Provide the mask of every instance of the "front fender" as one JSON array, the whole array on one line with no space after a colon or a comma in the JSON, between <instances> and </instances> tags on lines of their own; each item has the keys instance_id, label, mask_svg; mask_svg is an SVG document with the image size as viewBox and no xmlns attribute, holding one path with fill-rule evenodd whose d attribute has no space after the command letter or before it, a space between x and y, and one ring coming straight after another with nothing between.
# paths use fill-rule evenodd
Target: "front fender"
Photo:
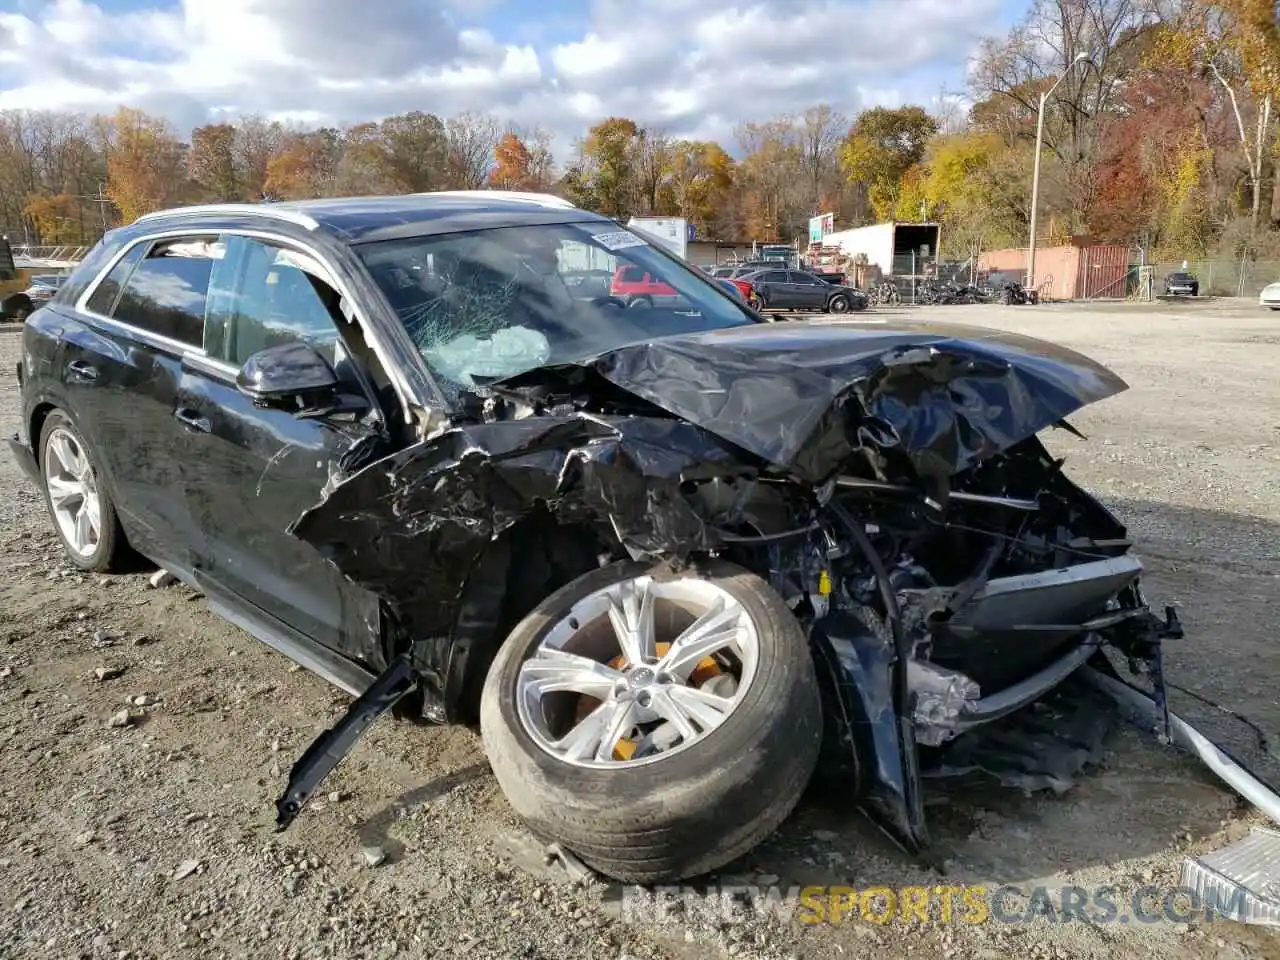
<instances>
[{"instance_id":1,"label":"front fender","mask_svg":"<svg viewBox=\"0 0 1280 960\"><path fill-rule=\"evenodd\" d=\"M834 612L816 621L811 630L811 647L827 704L827 736L833 739L827 751L828 760L843 765L855 784L857 803L864 813L895 842L914 855L930 845L924 815L917 749L908 711L894 700L899 665L891 636L879 636L856 613Z\"/></svg>"}]
</instances>

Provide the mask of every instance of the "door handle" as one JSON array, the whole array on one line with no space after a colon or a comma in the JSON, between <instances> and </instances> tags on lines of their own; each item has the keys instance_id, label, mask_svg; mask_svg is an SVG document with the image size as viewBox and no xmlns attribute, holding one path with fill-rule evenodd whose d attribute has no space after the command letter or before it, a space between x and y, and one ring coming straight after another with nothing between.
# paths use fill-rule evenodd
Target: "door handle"
<instances>
[{"instance_id":1,"label":"door handle","mask_svg":"<svg viewBox=\"0 0 1280 960\"><path fill-rule=\"evenodd\" d=\"M81 381L96 381L99 376L99 372L96 367L83 360L77 360L68 363L68 371L74 379Z\"/></svg>"},{"instance_id":2,"label":"door handle","mask_svg":"<svg viewBox=\"0 0 1280 960\"><path fill-rule=\"evenodd\" d=\"M212 428L211 422L207 417L203 417L196 411L189 408L180 408L173 413L175 418L186 427L200 432L209 433Z\"/></svg>"}]
</instances>

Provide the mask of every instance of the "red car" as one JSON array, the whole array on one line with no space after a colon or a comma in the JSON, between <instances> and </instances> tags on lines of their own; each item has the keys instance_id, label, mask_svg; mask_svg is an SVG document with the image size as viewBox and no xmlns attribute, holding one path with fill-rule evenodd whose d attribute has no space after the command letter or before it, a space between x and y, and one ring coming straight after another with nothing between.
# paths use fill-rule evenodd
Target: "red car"
<instances>
[{"instance_id":1,"label":"red car","mask_svg":"<svg viewBox=\"0 0 1280 960\"><path fill-rule=\"evenodd\" d=\"M679 297L676 289L645 271L643 267L632 265L620 266L615 273L610 288L610 295L622 300L631 308L648 308L663 300L671 301Z\"/></svg>"}]
</instances>

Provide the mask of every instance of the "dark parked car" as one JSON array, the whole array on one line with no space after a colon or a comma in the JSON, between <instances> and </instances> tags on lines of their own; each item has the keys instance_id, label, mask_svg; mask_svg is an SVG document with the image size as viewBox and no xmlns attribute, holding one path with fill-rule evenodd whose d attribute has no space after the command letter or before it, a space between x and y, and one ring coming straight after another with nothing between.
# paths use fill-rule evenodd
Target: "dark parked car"
<instances>
[{"instance_id":1,"label":"dark parked car","mask_svg":"<svg viewBox=\"0 0 1280 960\"><path fill-rule=\"evenodd\" d=\"M535 830L609 875L637 883L704 874L747 852L787 816L818 766L845 779L847 795L910 850L927 845L923 777L977 767L1033 783L1042 765L1056 784L1088 754L1069 721L1056 741L1052 710L1017 726L1018 710L1052 693L1086 661L1111 669L1100 648L1112 644L1161 691L1159 641L1178 627L1148 610L1123 524L1066 476L1036 435L1126 384L1087 357L1028 338L960 327L765 323L699 272L612 221L549 197L464 193L189 208L152 214L109 234L23 332L21 433L10 447L40 489L71 563L87 571L113 571L135 550L201 591L216 612L356 696L346 716L298 759L276 809L286 828L367 726L384 710L438 722L478 721L494 773L514 808ZM595 261L639 268L672 287L677 302L637 312L612 296L576 300L560 275L561 252L586 246Z\"/></svg>"},{"instance_id":2,"label":"dark parked car","mask_svg":"<svg viewBox=\"0 0 1280 960\"><path fill-rule=\"evenodd\" d=\"M62 275L51 274L31 276L30 284L26 289L7 298L0 305L0 319L10 319L23 322L32 312L51 300L61 284L66 278Z\"/></svg>"},{"instance_id":3,"label":"dark parked car","mask_svg":"<svg viewBox=\"0 0 1280 960\"><path fill-rule=\"evenodd\" d=\"M755 289L765 308L840 313L865 309L868 303L866 295L855 288L832 284L805 271L793 270L765 269L742 276Z\"/></svg>"},{"instance_id":4,"label":"dark parked car","mask_svg":"<svg viewBox=\"0 0 1280 960\"><path fill-rule=\"evenodd\" d=\"M1169 274L1165 281L1165 291L1167 296L1190 296L1194 297L1198 295L1199 287L1198 279L1188 272L1180 271Z\"/></svg>"}]
</instances>

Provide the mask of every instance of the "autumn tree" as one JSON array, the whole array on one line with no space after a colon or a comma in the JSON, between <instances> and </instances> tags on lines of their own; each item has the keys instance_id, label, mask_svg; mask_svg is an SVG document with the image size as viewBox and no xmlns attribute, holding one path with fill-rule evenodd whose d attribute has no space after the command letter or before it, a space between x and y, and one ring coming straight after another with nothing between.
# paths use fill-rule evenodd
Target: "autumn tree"
<instances>
[{"instance_id":1,"label":"autumn tree","mask_svg":"<svg viewBox=\"0 0 1280 960\"><path fill-rule=\"evenodd\" d=\"M578 156L564 177L564 188L574 202L616 218L625 219L633 213L636 190L636 142L641 132L635 122L627 118L611 117L591 127L578 148Z\"/></svg>"},{"instance_id":2,"label":"autumn tree","mask_svg":"<svg viewBox=\"0 0 1280 960\"><path fill-rule=\"evenodd\" d=\"M425 192L441 189L449 185L450 141L445 122L435 114L413 111L388 117L381 122L380 131L386 146L387 163L399 189L406 192Z\"/></svg>"},{"instance_id":3,"label":"autumn tree","mask_svg":"<svg viewBox=\"0 0 1280 960\"><path fill-rule=\"evenodd\" d=\"M722 147L715 143L685 140L671 144L663 204L675 214L692 222L699 235L717 234L725 236L734 232L725 215L725 209L732 201L731 191L734 185L735 162Z\"/></svg>"},{"instance_id":4,"label":"autumn tree","mask_svg":"<svg viewBox=\"0 0 1280 960\"><path fill-rule=\"evenodd\" d=\"M515 132L507 131L498 142L494 150L494 164L489 176L489 186L505 190L529 190L531 175L530 171L531 159L530 151Z\"/></svg>"},{"instance_id":5,"label":"autumn tree","mask_svg":"<svg viewBox=\"0 0 1280 960\"><path fill-rule=\"evenodd\" d=\"M49 244L70 243L82 236L81 225L78 220L79 207L75 198L66 194L38 194L29 198L24 208L25 215L34 227L37 237L43 242Z\"/></svg>"},{"instance_id":6,"label":"autumn tree","mask_svg":"<svg viewBox=\"0 0 1280 960\"><path fill-rule=\"evenodd\" d=\"M898 202L899 187L903 176L923 158L927 142L937 131L936 121L921 106L907 106L899 108L876 107L860 113L840 149L841 165L849 181L866 183L871 204L876 216L882 220L891 218Z\"/></svg>"},{"instance_id":7,"label":"autumn tree","mask_svg":"<svg viewBox=\"0 0 1280 960\"><path fill-rule=\"evenodd\" d=\"M805 110L799 121L799 140L801 165L807 177L813 204L812 212L816 215L822 213L824 193L828 192L838 172L841 141L848 125L847 119L828 104L820 104Z\"/></svg>"},{"instance_id":8,"label":"autumn tree","mask_svg":"<svg viewBox=\"0 0 1280 960\"><path fill-rule=\"evenodd\" d=\"M268 161L264 191L281 199L303 199L331 195L342 150L342 136L337 130L325 128L307 133L290 134L283 139L280 149Z\"/></svg>"},{"instance_id":9,"label":"autumn tree","mask_svg":"<svg viewBox=\"0 0 1280 960\"><path fill-rule=\"evenodd\" d=\"M971 93L976 101L987 101L996 110L1005 109L1006 135L1034 139L1040 96L1061 79L1046 108L1043 144L1054 165L1043 172L1048 181L1060 175L1063 187L1045 201L1051 216L1059 211L1076 231L1083 229L1095 197L1097 163L1105 121L1130 74L1140 60L1147 32L1153 19L1151 5L1143 0L1035 0L1021 22L1003 39L985 40L971 71Z\"/></svg>"},{"instance_id":10,"label":"autumn tree","mask_svg":"<svg viewBox=\"0 0 1280 960\"><path fill-rule=\"evenodd\" d=\"M1246 171L1250 223L1255 230L1259 223L1268 172L1272 169L1271 151L1280 89L1280 32L1272 5L1255 0L1221 0L1215 4L1192 0L1179 9L1177 18L1160 26L1158 42L1149 57L1152 62L1170 64L1182 71L1201 70L1212 76L1226 96Z\"/></svg>"},{"instance_id":11,"label":"autumn tree","mask_svg":"<svg viewBox=\"0 0 1280 960\"><path fill-rule=\"evenodd\" d=\"M242 192L235 165L235 150L236 128L229 124L213 124L196 128L192 131L190 149L188 153L188 170L190 178L201 190L208 200L226 202L242 199Z\"/></svg>"},{"instance_id":12,"label":"autumn tree","mask_svg":"<svg viewBox=\"0 0 1280 960\"><path fill-rule=\"evenodd\" d=\"M285 131L279 123L270 121L256 115L250 115L243 118L236 124L233 145L233 162L237 179L246 200L259 197L267 187L268 165L272 157L280 152L285 138Z\"/></svg>"},{"instance_id":13,"label":"autumn tree","mask_svg":"<svg viewBox=\"0 0 1280 960\"><path fill-rule=\"evenodd\" d=\"M146 213L174 205L182 199L186 183L184 146L173 134L167 121L133 109L121 107L111 121L111 140L107 160L107 192L125 222L131 222Z\"/></svg>"},{"instance_id":14,"label":"autumn tree","mask_svg":"<svg viewBox=\"0 0 1280 960\"><path fill-rule=\"evenodd\" d=\"M659 198L669 176L672 157L672 147L670 139L664 134L656 130L640 129L632 141L633 157L631 164L634 171L635 196L632 208L642 215L660 214Z\"/></svg>"},{"instance_id":15,"label":"autumn tree","mask_svg":"<svg viewBox=\"0 0 1280 960\"><path fill-rule=\"evenodd\" d=\"M494 150L503 133L501 127L495 118L485 114L463 113L446 121L447 149L447 178L450 186L457 189L478 189L485 186L493 160Z\"/></svg>"}]
</instances>

